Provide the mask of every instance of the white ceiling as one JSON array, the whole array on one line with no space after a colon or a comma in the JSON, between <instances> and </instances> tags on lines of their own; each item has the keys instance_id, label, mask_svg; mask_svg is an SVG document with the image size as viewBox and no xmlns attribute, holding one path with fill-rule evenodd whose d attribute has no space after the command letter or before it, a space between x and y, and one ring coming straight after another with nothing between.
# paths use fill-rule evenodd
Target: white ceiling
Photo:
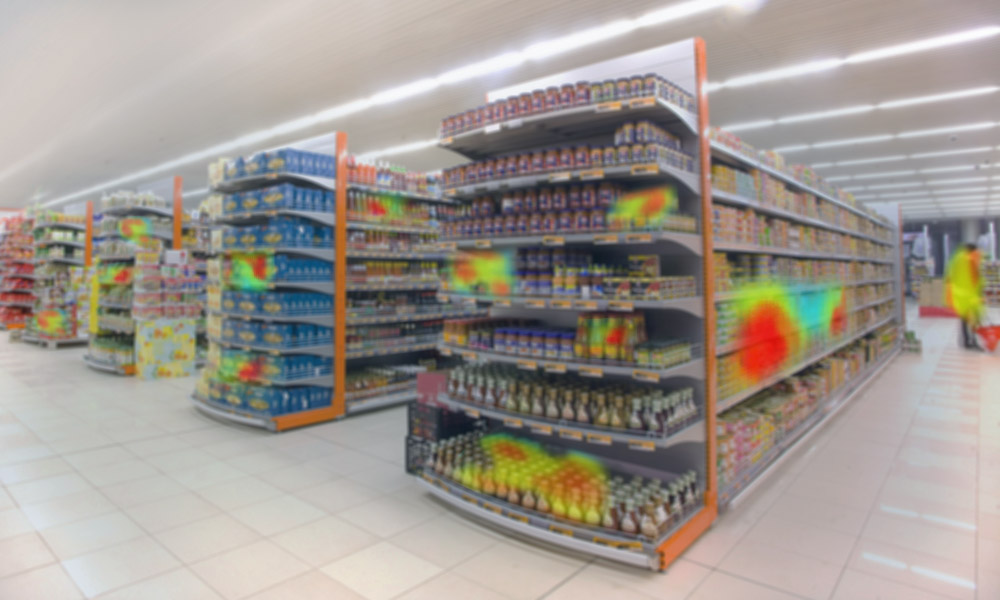
<instances>
[{"instance_id":1,"label":"white ceiling","mask_svg":"<svg viewBox=\"0 0 1000 600\"><path fill-rule=\"evenodd\" d=\"M0 207L24 206L35 196L45 202L360 97L538 42L623 18L633 18L679 0L496 0L489 2L446 0L348 2L340 0L240 0L149 2L5 0L0 6ZM693 36L706 38L710 81L826 58L841 58L857 52L1000 23L1000 3L995 0L763 0L756 11L716 10L658 27L646 28L569 53L346 117L269 140L266 147L339 128L349 133L351 151L363 152L434 137L441 117L479 103L487 89ZM985 40L711 94L711 123L722 125L1000 84L1000 35ZM740 134L756 147L765 148L1000 120L1000 92L958 100L745 131ZM985 146L993 149L981 153L819 169L826 176L860 175L997 162L1000 126L984 130L787 153L788 160L807 164ZM931 216L1000 213L1000 168L981 172L902 175L840 182L845 187L921 183L916 187L857 191L861 195L915 191L929 194L900 198L909 214ZM437 148L394 157L414 169L434 169L458 162L457 156ZM187 189L205 187L205 160L151 178L180 173ZM976 176L997 177L982 183L923 185L924 181ZM928 192L985 187L987 191L947 195Z\"/></svg>"}]
</instances>

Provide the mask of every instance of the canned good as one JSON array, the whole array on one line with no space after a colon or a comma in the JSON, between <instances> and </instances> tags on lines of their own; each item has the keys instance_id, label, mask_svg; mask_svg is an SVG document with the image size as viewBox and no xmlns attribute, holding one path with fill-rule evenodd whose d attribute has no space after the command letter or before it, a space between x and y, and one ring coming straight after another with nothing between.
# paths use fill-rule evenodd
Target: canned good
<instances>
[{"instance_id":1,"label":"canned good","mask_svg":"<svg viewBox=\"0 0 1000 600\"><path fill-rule=\"evenodd\" d=\"M593 103L599 103L603 101L604 89L602 83L591 83L590 86L590 101Z\"/></svg>"},{"instance_id":2,"label":"canned good","mask_svg":"<svg viewBox=\"0 0 1000 600\"><path fill-rule=\"evenodd\" d=\"M533 97L531 93L522 93L518 98L518 114L522 116L532 113Z\"/></svg>"},{"instance_id":3,"label":"canned good","mask_svg":"<svg viewBox=\"0 0 1000 600\"><path fill-rule=\"evenodd\" d=\"M528 219L528 228L531 233L539 233L542 229L542 217L540 213L536 212L530 212Z\"/></svg>"},{"instance_id":4,"label":"canned good","mask_svg":"<svg viewBox=\"0 0 1000 600\"><path fill-rule=\"evenodd\" d=\"M544 188L538 191L538 210L543 211L549 211L552 207L552 195L551 190L547 188Z\"/></svg>"},{"instance_id":5,"label":"canned good","mask_svg":"<svg viewBox=\"0 0 1000 600\"><path fill-rule=\"evenodd\" d=\"M628 164L632 161L631 147L627 145L617 147L617 160L618 164Z\"/></svg>"},{"instance_id":6,"label":"canned good","mask_svg":"<svg viewBox=\"0 0 1000 600\"><path fill-rule=\"evenodd\" d=\"M588 145L582 145L576 147L574 154L574 162L576 168L584 169L590 167L590 149Z\"/></svg>"},{"instance_id":7,"label":"canned good","mask_svg":"<svg viewBox=\"0 0 1000 600\"><path fill-rule=\"evenodd\" d=\"M545 154L543 150L539 150L532 153L531 158L531 172L540 172L545 170Z\"/></svg>"},{"instance_id":8,"label":"canned good","mask_svg":"<svg viewBox=\"0 0 1000 600\"><path fill-rule=\"evenodd\" d=\"M593 208L596 204L596 188L594 184L586 184L581 187L581 206L585 208Z\"/></svg>"},{"instance_id":9,"label":"canned good","mask_svg":"<svg viewBox=\"0 0 1000 600\"><path fill-rule=\"evenodd\" d=\"M505 217L499 215L493 216L493 230L495 235L502 235L504 231L504 227Z\"/></svg>"},{"instance_id":10,"label":"canned good","mask_svg":"<svg viewBox=\"0 0 1000 600\"><path fill-rule=\"evenodd\" d=\"M559 150L559 168L570 169L574 168L575 161L574 160L574 153L571 147L564 147Z\"/></svg>"},{"instance_id":11,"label":"canned good","mask_svg":"<svg viewBox=\"0 0 1000 600\"><path fill-rule=\"evenodd\" d=\"M506 158L505 167L506 173L508 177L515 177L518 173L518 156L511 156Z\"/></svg>"},{"instance_id":12,"label":"canned good","mask_svg":"<svg viewBox=\"0 0 1000 600\"><path fill-rule=\"evenodd\" d=\"M620 78L615 81L615 91L617 100L621 100L629 97L630 93L630 80L627 78Z\"/></svg>"},{"instance_id":13,"label":"canned good","mask_svg":"<svg viewBox=\"0 0 1000 600\"><path fill-rule=\"evenodd\" d=\"M633 97L639 97L643 96L644 80L642 76L634 76L630 78L630 95Z\"/></svg>"},{"instance_id":14,"label":"canned good","mask_svg":"<svg viewBox=\"0 0 1000 600\"><path fill-rule=\"evenodd\" d=\"M567 208L567 202L566 191L563 186L558 186L552 189L551 197L552 199L551 208L558 211Z\"/></svg>"},{"instance_id":15,"label":"canned good","mask_svg":"<svg viewBox=\"0 0 1000 600\"><path fill-rule=\"evenodd\" d=\"M585 231L590 229L591 225L589 212L585 210L579 210L574 213L574 229L580 231Z\"/></svg>"},{"instance_id":16,"label":"canned good","mask_svg":"<svg viewBox=\"0 0 1000 600\"><path fill-rule=\"evenodd\" d=\"M576 105L584 105L590 103L590 98L591 86L589 82L583 81L576 82L575 91L575 96L574 100Z\"/></svg>"},{"instance_id":17,"label":"canned good","mask_svg":"<svg viewBox=\"0 0 1000 600\"><path fill-rule=\"evenodd\" d=\"M560 159L559 150L551 149L544 152L545 159L544 170L553 170L559 168L559 163Z\"/></svg>"},{"instance_id":18,"label":"canned good","mask_svg":"<svg viewBox=\"0 0 1000 600\"><path fill-rule=\"evenodd\" d=\"M506 113L508 118L513 118L519 115L519 102L517 96L511 96L506 99Z\"/></svg>"},{"instance_id":19,"label":"canned good","mask_svg":"<svg viewBox=\"0 0 1000 600\"><path fill-rule=\"evenodd\" d=\"M568 231L572 230L574 222L573 215L570 211L563 210L557 213L557 231Z\"/></svg>"},{"instance_id":20,"label":"canned good","mask_svg":"<svg viewBox=\"0 0 1000 600\"><path fill-rule=\"evenodd\" d=\"M639 163L644 162L645 156L645 146L642 144L633 144L631 147L631 162L635 163Z\"/></svg>"},{"instance_id":21,"label":"canned good","mask_svg":"<svg viewBox=\"0 0 1000 600\"><path fill-rule=\"evenodd\" d=\"M607 102L612 101L616 99L616 86L614 80L605 80L602 84L602 101Z\"/></svg>"},{"instance_id":22,"label":"canned good","mask_svg":"<svg viewBox=\"0 0 1000 600\"><path fill-rule=\"evenodd\" d=\"M615 145L630 144L634 143L636 135L636 125L630 122L625 122L616 132L615 141Z\"/></svg>"},{"instance_id":23,"label":"canned good","mask_svg":"<svg viewBox=\"0 0 1000 600\"><path fill-rule=\"evenodd\" d=\"M475 109L475 126L480 127L483 125L485 116L486 106L480 106Z\"/></svg>"},{"instance_id":24,"label":"canned good","mask_svg":"<svg viewBox=\"0 0 1000 600\"><path fill-rule=\"evenodd\" d=\"M654 73L649 73L644 76L644 94L651 96L658 96L658 82L657 84L658 76Z\"/></svg>"},{"instance_id":25,"label":"canned good","mask_svg":"<svg viewBox=\"0 0 1000 600\"><path fill-rule=\"evenodd\" d=\"M575 210L581 208L581 191L580 186L569 186L567 197L568 207Z\"/></svg>"},{"instance_id":26,"label":"canned good","mask_svg":"<svg viewBox=\"0 0 1000 600\"><path fill-rule=\"evenodd\" d=\"M494 107L493 102L482 107L481 111L483 116L481 121L485 124L491 124L494 120Z\"/></svg>"},{"instance_id":27,"label":"canned good","mask_svg":"<svg viewBox=\"0 0 1000 600\"><path fill-rule=\"evenodd\" d=\"M557 213L551 211L543 213L541 227L543 232L551 232L555 231L558 223Z\"/></svg>"},{"instance_id":28,"label":"canned good","mask_svg":"<svg viewBox=\"0 0 1000 600\"><path fill-rule=\"evenodd\" d=\"M504 217L504 225L503 232L509 235L516 233L517 221L517 217L513 214L509 214Z\"/></svg>"},{"instance_id":29,"label":"canned good","mask_svg":"<svg viewBox=\"0 0 1000 600\"><path fill-rule=\"evenodd\" d=\"M558 87L552 86L545 89L545 110L557 110L560 106L560 91Z\"/></svg>"},{"instance_id":30,"label":"canned good","mask_svg":"<svg viewBox=\"0 0 1000 600\"><path fill-rule=\"evenodd\" d=\"M563 84L560 89L560 105L567 108L573 106L575 103L575 87L571 84Z\"/></svg>"},{"instance_id":31,"label":"canned good","mask_svg":"<svg viewBox=\"0 0 1000 600\"><path fill-rule=\"evenodd\" d=\"M492 177L487 177L486 180L497 178L503 178L507 176L506 167L507 164L505 159L501 157L491 161L484 161L488 164L492 164Z\"/></svg>"},{"instance_id":32,"label":"canned good","mask_svg":"<svg viewBox=\"0 0 1000 600\"><path fill-rule=\"evenodd\" d=\"M613 166L617 164L617 151L615 146L607 146L604 148L603 165L606 167Z\"/></svg>"},{"instance_id":33,"label":"canned good","mask_svg":"<svg viewBox=\"0 0 1000 600\"><path fill-rule=\"evenodd\" d=\"M603 148L595 147L590 150L590 166L596 168L603 166Z\"/></svg>"},{"instance_id":34,"label":"canned good","mask_svg":"<svg viewBox=\"0 0 1000 600\"><path fill-rule=\"evenodd\" d=\"M530 173L532 169L531 160L531 154L525 153L517 156L517 172L523 175Z\"/></svg>"},{"instance_id":35,"label":"canned good","mask_svg":"<svg viewBox=\"0 0 1000 600\"><path fill-rule=\"evenodd\" d=\"M522 234L528 232L528 216L522 213L517 216L516 221L516 232Z\"/></svg>"},{"instance_id":36,"label":"canned good","mask_svg":"<svg viewBox=\"0 0 1000 600\"><path fill-rule=\"evenodd\" d=\"M546 107L545 94L545 90L538 89L531 92L531 112L535 113L539 113L544 111Z\"/></svg>"}]
</instances>

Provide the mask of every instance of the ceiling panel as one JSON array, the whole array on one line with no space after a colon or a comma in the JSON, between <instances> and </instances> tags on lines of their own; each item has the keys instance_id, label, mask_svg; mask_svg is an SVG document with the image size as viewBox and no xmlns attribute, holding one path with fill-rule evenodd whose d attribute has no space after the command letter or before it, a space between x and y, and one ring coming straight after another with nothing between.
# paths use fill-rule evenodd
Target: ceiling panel
<instances>
[{"instance_id":1,"label":"ceiling panel","mask_svg":"<svg viewBox=\"0 0 1000 600\"><path fill-rule=\"evenodd\" d=\"M346 2L342 0L231 0L122 3L102 0L88 2L8 0L0 5L0 105L7 117L0 131L0 206L23 206L35 193L48 200L390 87L577 30L640 15L672 2L574 0L467 2L452 0ZM440 117L479 103L485 90L696 35L706 38L711 81L836 56L1000 22L1000 4L994 0L839 0L769 0L753 11L720 10L632 34L545 61L538 62L274 139L267 146L339 129L349 132L352 150L361 152L434 137ZM716 124L737 123L1000 83L1000 38L738 89L723 89L711 94L711 121ZM742 137L762 148L1000 119L1000 93L987 96L743 132ZM836 176L981 163L999 160L1000 128L789 154L789 161L809 163L987 145L995 149L981 155L931 158L875 165L823 168L821 173ZM394 158L417 169L441 168L460 161L457 156L437 148ZM205 186L204 160L173 170L185 177L188 190ZM927 181L930 177L900 177L862 181L875 185Z\"/></svg>"}]
</instances>

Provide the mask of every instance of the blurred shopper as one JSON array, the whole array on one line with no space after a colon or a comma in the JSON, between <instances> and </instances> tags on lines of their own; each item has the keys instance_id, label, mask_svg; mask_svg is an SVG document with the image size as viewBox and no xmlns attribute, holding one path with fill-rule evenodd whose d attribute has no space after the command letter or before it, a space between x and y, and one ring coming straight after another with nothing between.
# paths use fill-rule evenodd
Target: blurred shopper
<instances>
[{"instance_id":1,"label":"blurred shopper","mask_svg":"<svg viewBox=\"0 0 1000 600\"><path fill-rule=\"evenodd\" d=\"M961 320L963 344L965 348L980 349L976 341L976 328L979 324L983 306L982 295L983 287L980 275L980 264L981 256L975 244L967 243L957 251L948 268L946 280L947 302Z\"/></svg>"}]
</instances>

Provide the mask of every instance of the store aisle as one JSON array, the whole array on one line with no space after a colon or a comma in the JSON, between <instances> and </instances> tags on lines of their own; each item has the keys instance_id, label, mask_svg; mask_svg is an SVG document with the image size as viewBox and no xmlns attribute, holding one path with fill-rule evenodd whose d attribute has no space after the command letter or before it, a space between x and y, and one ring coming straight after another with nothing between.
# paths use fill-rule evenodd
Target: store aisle
<instances>
[{"instance_id":1,"label":"store aisle","mask_svg":"<svg viewBox=\"0 0 1000 600\"><path fill-rule=\"evenodd\" d=\"M126 599L495 598L606 599L613 598L838 598L1000 598L1000 399L986 395L1000 384L1000 356L971 355L955 349L955 322L943 320L920 323L925 353L900 357L826 428L799 446L799 452L727 514L664 576L637 571L531 546L469 523L420 493L402 470L405 411L396 409L278 435L222 425L197 414L186 401L194 380L144 382L110 377L86 369L77 350L51 351L0 341L0 598L53 600L84 597Z\"/></svg>"}]
</instances>

